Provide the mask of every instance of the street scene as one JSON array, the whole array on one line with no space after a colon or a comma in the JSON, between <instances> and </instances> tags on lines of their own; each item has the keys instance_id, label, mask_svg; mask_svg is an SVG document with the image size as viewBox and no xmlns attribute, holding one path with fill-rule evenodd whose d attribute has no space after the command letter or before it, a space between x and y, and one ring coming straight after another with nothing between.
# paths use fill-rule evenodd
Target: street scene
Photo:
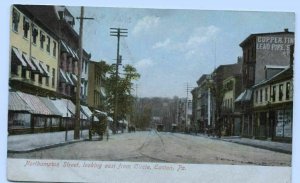
<instances>
[{"instance_id":1,"label":"street scene","mask_svg":"<svg viewBox=\"0 0 300 183\"><path fill-rule=\"evenodd\" d=\"M12 5L11 11L8 124L7 157L13 159L48 159L177 163L274 166L291 167L293 127L293 79L295 14L284 12L246 12L113 8L77 7L42 5Z\"/></svg>"}]
</instances>

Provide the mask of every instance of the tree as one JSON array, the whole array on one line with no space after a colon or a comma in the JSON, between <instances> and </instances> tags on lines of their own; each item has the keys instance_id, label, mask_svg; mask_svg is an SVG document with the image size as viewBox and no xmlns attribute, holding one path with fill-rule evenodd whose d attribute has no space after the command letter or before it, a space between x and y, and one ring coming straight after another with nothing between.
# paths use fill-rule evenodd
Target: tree
<instances>
[{"instance_id":1,"label":"tree","mask_svg":"<svg viewBox=\"0 0 300 183\"><path fill-rule=\"evenodd\" d=\"M109 75L107 79L107 98L108 106L110 110L109 113L114 116L116 112L116 120L118 121L122 119L125 119L128 114L132 111L132 106L134 102L134 98L131 93L132 88L133 90L133 85L132 81L140 78L140 75L134 67L130 65L126 65L122 68L121 72L123 72L117 79L115 74L116 70L114 65L111 65L108 72ZM117 112L116 110L115 112L116 106L117 104ZM116 101L116 95L118 100Z\"/></svg>"}]
</instances>

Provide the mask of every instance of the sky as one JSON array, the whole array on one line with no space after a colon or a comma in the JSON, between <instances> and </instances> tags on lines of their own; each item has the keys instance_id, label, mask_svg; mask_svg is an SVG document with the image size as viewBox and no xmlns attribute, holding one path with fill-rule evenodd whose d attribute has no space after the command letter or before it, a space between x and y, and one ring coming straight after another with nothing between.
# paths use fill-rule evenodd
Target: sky
<instances>
[{"instance_id":1,"label":"sky","mask_svg":"<svg viewBox=\"0 0 300 183\"><path fill-rule=\"evenodd\" d=\"M84 16L94 18L94 20L85 20L83 28L83 46L86 51L92 55L92 60L98 61L103 60L110 64L115 62L116 57L117 41L116 37L110 36L110 28L125 28L129 30L127 36L120 39L120 53L123 58L123 65L130 64L137 68L137 71L141 74L141 78L135 82L138 86L137 93L139 97L171 97L175 96L186 97L187 82L189 87L195 87L197 81L201 75L211 73L215 67L224 64L231 64L237 62L237 57L242 55L242 51L239 45L246 37L253 33L270 32L279 32L287 28L291 31L294 31L294 13L235 11L218 11L166 9L149 9L111 8L85 7L84 12ZM80 7L68 7L69 11L77 18L80 14ZM75 30L79 31L79 21L76 19ZM188 97L191 98L190 92Z\"/></svg>"}]
</instances>

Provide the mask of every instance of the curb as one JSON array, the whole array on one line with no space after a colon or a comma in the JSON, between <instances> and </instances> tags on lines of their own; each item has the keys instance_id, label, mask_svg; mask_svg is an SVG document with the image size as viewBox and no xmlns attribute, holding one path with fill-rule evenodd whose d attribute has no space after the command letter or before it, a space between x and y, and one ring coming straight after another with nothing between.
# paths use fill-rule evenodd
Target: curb
<instances>
[{"instance_id":1,"label":"curb","mask_svg":"<svg viewBox=\"0 0 300 183\"><path fill-rule=\"evenodd\" d=\"M66 145L75 143L84 141L86 139L80 139L82 140L77 140L65 142L60 143L56 144L53 144L44 146L31 149L23 150L7 150L7 153L26 153L42 150L48 149L52 148Z\"/></svg>"}]
</instances>

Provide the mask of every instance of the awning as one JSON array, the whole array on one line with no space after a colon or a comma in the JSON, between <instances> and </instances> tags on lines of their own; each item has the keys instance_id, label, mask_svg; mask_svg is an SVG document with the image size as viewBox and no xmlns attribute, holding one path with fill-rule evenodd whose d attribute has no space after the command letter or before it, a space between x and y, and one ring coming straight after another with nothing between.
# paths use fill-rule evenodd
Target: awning
<instances>
[{"instance_id":1,"label":"awning","mask_svg":"<svg viewBox=\"0 0 300 183\"><path fill-rule=\"evenodd\" d=\"M66 83L68 83L68 79L66 78L66 74L65 73L61 68L60 71L60 80Z\"/></svg>"},{"instance_id":2,"label":"awning","mask_svg":"<svg viewBox=\"0 0 300 183\"><path fill-rule=\"evenodd\" d=\"M50 75L45 64L41 62L39 62L39 63L45 74L45 75L49 77Z\"/></svg>"},{"instance_id":3,"label":"awning","mask_svg":"<svg viewBox=\"0 0 300 183\"><path fill-rule=\"evenodd\" d=\"M87 106L85 106L81 105L81 110L89 117L91 117L93 114Z\"/></svg>"},{"instance_id":4,"label":"awning","mask_svg":"<svg viewBox=\"0 0 300 183\"><path fill-rule=\"evenodd\" d=\"M28 55L22 54L23 57L26 62L32 71L36 71L37 70L35 66L34 66L32 62L29 58Z\"/></svg>"},{"instance_id":5,"label":"awning","mask_svg":"<svg viewBox=\"0 0 300 183\"><path fill-rule=\"evenodd\" d=\"M70 84L74 86L75 85L71 78L70 73L67 72L66 74L66 78L67 78Z\"/></svg>"},{"instance_id":6,"label":"awning","mask_svg":"<svg viewBox=\"0 0 300 183\"><path fill-rule=\"evenodd\" d=\"M61 49L61 50L66 52L70 54L71 54L70 51L67 46L65 42L63 41L61 41L61 46L62 44Z\"/></svg>"},{"instance_id":7,"label":"awning","mask_svg":"<svg viewBox=\"0 0 300 183\"><path fill-rule=\"evenodd\" d=\"M63 116L63 115L59 108L56 107L52 101L55 100L59 100L57 99L52 99L44 97L39 97L39 98L52 112L53 113L59 116Z\"/></svg>"},{"instance_id":8,"label":"awning","mask_svg":"<svg viewBox=\"0 0 300 183\"><path fill-rule=\"evenodd\" d=\"M100 110L95 110L95 113L105 116L107 116L107 113L106 112L98 111Z\"/></svg>"},{"instance_id":9,"label":"awning","mask_svg":"<svg viewBox=\"0 0 300 183\"><path fill-rule=\"evenodd\" d=\"M251 99L252 95L252 91L251 89L247 89L241 93L236 99L235 102L249 102Z\"/></svg>"},{"instance_id":10,"label":"awning","mask_svg":"<svg viewBox=\"0 0 300 183\"><path fill-rule=\"evenodd\" d=\"M57 100L52 100L49 102L53 103L54 106L59 110L62 115L62 117L71 117L74 113L75 115L75 109L74 105L75 106L72 102L72 101L65 99L55 99Z\"/></svg>"},{"instance_id":11,"label":"awning","mask_svg":"<svg viewBox=\"0 0 300 183\"><path fill-rule=\"evenodd\" d=\"M102 97L106 97L105 87L104 89L104 87L100 87L100 93Z\"/></svg>"},{"instance_id":12,"label":"awning","mask_svg":"<svg viewBox=\"0 0 300 183\"><path fill-rule=\"evenodd\" d=\"M74 84L77 84L77 76L74 74L70 73L72 80Z\"/></svg>"},{"instance_id":13,"label":"awning","mask_svg":"<svg viewBox=\"0 0 300 183\"><path fill-rule=\"evenodd\" d=\"M25 93L21 92L16 92L26 103L31 109L33 114L50 115L56 115L39 99L39 97Z\"/></svg>"},{"instance_id":14,"label":"awning","mask_svg":"<svg viewBox=\"0 0 300 183\"><path fill-rule=\"evenodd\" d=\"M15 92L9 92L9 99L8 106L8 110L13 111L26 111L30 113L32 113L32 110L28 104Z\"/></svg>"},{"instance_id":15,"label":"awning","mask_svg":"<svg viewBox=\"0 0 300 183\"><path fill-rule=\"evenodd\" d=\"M13 48L13 52L14 54L18 59L22 66L26 67L27 65L23 58L21 54L17 48L13 47L12 50Z\"/></svg>"},{"instance_id":16,"label":"awning","mask_svg":"<svg viewBox=\"0 0 300 183\"><path fill-rule=\"evenodd\" d=\"M33 62L32 62L35 66L39 72L40 74L45 75L45 72L44 71L41 67L38 60L32 57L33 58L31 58Z\"/></svg>"}]
</instances>

